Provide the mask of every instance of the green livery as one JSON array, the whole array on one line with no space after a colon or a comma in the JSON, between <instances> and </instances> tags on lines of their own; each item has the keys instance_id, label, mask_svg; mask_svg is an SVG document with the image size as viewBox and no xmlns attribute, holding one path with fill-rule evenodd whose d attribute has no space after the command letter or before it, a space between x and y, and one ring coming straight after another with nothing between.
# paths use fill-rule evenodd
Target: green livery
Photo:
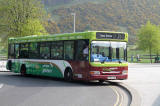
<instances>
[{"instance_id":1,"label":"green livery","mask_svg":"<svg viewBox=\"0 0 160 106\"><path fill-rule=\"evenodd\" d=\"M87 31L87 32L71 33L61 34L49 35L45 35L39 36L41 35L35 35L23 37L15 38L9 38L9 41L7 42L12 43L16 43L31 42L36 42L49 41L53 41L66 40L70 40L85 39L89 39L90 41L97 40L105 40L103 39L98 39L96 38L96 34L97 32L112 33L122 33L124 32L119 32L103 31ZM123 41L127 42L128 40L128 35L127 33L123 33L125 34L125 38L121 40L119 39L110 39L110 41Z\"/></svg>"},{"instance_id":2,"label":"green livery","mask_svg":"<svg viewBox=\"0 0 160 106\"><path fill-rule=\"evenodd\" d=\"M38 62L33 61L29 60L31 61L21 60L14 60L12 64L12 70L16 73L20 73L21 68L22 64L25 64L26 68L26 74L38 75L47 76L61 78L63 78L63 73L62 73L60 68L55 64L51 62L42 62L36 61Z\"/></svg>"}]
</instances>

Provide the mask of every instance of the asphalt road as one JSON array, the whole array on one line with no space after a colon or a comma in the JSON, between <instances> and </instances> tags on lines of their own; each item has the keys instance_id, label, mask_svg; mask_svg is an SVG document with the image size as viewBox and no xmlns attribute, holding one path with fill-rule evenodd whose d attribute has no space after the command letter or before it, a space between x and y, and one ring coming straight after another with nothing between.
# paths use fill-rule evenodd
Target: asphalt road
<instances>
[{"instance_id":1,"label":"asphalt road","mask_svg":"<svg viewBox=\"0 0 160 106\"><path fill-rule=\"evenodd\" d=\"M0 72L0 106L121 106L127 106L129 100L127 96L124 91L120 88L107 82L104 84L93 83L77 82L73 82L71 83L63 81L64 80L50 78L42 77L30 76L24 77L14 73L8 72Z\"/></svg>"},{"instance_id":2,"label":"asphalt road","mask_svg":"<svg viewBox=\"0 0 160 106\"><path fill-rule=\"evenodd\" d=\"M124 106L129 103L129 99L127 94L121 89L120 88L109 83L106 83L102 85L100 85L96 83L87 83L79 82L69 83L62 80L43 77L34 77L36 76L23 77L13 73L4 72L0 72L0 106L38 106L36 105L43 106L97 106ZM160 106L160 64L129 64L129 76L128 80L116 81L114 82L120 82L130 86L130 87L135 89L139 94L141 96L142 106Z\"/></svg>"}]
</instances>

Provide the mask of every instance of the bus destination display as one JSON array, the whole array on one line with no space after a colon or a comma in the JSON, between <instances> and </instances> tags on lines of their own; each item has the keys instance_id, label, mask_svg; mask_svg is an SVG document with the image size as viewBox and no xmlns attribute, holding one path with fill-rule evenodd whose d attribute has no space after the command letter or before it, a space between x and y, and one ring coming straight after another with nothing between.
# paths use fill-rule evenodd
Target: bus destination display
<instances>
[{"instance_id":1,"label":"bus destination display","mask_svg":"<svg viewBox=\"0 0 160 106\"><path fill-rule=\"evenodd\" d=\"M125 34L121 33L109 33L97 32L96 34L96 38L99 39L125 39Z\"/></svg>"}]
</instances>

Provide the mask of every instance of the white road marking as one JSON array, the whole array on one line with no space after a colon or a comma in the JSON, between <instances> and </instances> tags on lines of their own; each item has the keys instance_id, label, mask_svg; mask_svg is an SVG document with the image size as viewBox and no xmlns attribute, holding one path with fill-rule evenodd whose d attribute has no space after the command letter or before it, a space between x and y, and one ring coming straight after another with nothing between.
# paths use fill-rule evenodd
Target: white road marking
<instances>
[{"instance_id":1,"label":"white road marking","mask_svg":"<svg viewBox=\"0 0 160 106\"><path fill-rule=\"evenodd\" d=\"M0 84L0 88L1 88L5 85L2 84Z\"/></svg>"}]
</instances>

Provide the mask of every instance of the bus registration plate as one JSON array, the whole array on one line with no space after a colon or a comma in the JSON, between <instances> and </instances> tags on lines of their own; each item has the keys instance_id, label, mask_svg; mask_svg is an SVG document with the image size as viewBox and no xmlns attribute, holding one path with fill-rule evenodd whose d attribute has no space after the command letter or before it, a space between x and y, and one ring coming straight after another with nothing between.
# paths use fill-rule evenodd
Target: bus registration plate
<instances>
[{"instance_id":1,"label":"bus registration plate","mask_svg":"<svg viewBox=\"0 0 160 106\"><path fill-rule=\"evenodd\" d=\"M108 79L112 80L117 78L114 76L110 76L109 75Z\"/></svg>"}]
</instances>

